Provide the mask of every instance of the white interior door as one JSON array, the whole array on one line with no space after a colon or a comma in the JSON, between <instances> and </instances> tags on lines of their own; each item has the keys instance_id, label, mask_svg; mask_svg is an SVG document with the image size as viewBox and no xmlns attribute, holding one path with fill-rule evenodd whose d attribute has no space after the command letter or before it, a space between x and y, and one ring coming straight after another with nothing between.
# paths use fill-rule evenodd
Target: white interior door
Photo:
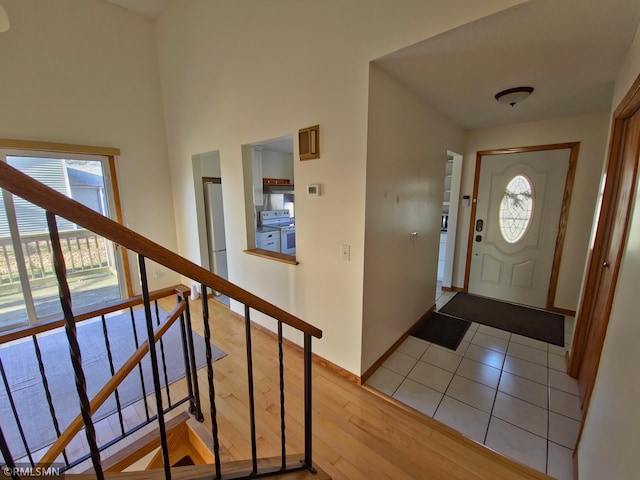
<instances>
[{"instance_id":1,"label":"white interior door","mask_svg":"<svg viewBox=\"0 0 640 480\"><path fill-rule=\"evenodd\" d=\"M506 301L543 308L546 304L570 155L570 149L563 149L491 155L484 156L481 163L469 282L469 292Z\"/></svg>"}]
</instances>

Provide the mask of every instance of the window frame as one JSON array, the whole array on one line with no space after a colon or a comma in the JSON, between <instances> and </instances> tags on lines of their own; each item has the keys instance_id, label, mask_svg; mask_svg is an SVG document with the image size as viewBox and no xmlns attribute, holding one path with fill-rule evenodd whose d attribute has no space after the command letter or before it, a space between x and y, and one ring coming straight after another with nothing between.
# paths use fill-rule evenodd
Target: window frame
<instances>
[{"instance_id":1,"label":"window frame","mask_svg":"<svg viewBox=\"0 0 640 480\"><path fill-rule=\"evenodd\" d=\"M24 140L0 139L0 150L3 156L23 156L36 155L43 158L59 158L66 155L71 156L75 159L97 161L96 157L104 157L100 161L105 162L104 175L110 191L109 202L110 218L123 225L123 218L117 176L116 157L120 155L120 149L111 147L103 147ZM127 250L123 247L116 245L116 249L120 249L123 283L123 293L128 298L133 297L133 288Z\"/></svg>"},{"instance_id":2,"label":"window frame","mask_svg":"<svg viewBox=\"0 0 640 480\"><path fill-rule=\"evenodd\" d=\"M523 173L518 173L510 179L505 187L504 192L500 201L498 211L498 220L499 230L503 240L509 244L514 245L523 240L526 236L532 224L535 212L535 192L533 183L529 177ZM525 194L526 192L530 192L530 196L529 200L531 205L528 210L529 216L526 218L524 228L518 228L521 230L512 238L506 234L506 228L503 223L504 213L504 202L508 194L519 197ZM526 182L528 189L523 192L515 192L509 189L510 185L520 178L521 178ZM518 221L522 220L519 215Z\"/></svg>"}]
</instances>

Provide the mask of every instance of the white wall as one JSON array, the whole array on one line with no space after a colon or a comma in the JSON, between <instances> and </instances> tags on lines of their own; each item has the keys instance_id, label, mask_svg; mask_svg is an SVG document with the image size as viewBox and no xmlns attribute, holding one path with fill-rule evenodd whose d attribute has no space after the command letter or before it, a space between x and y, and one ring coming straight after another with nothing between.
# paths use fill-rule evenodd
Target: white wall
<instances>
[{"instance_id":1,"label":"white wall","mask_svg":"<svg viewBox=\"0 0 640 480\"><path fill-rule=\"evenodd\" d=\"M0 69L2 76L0 95L0 135L4 138L116 147L123 153L117 160L118 178L125 224L129 227L172 250L176 249L176 237L163 123L161 97L153 25L150 21L123 9L99 0L62 0L53 2L37 0L1 0L11 20L11 30L0 35ZM148 268L151 289L176 284L178 277L157 266ZM136 259L131 257L134 289L139 290Z\"/></svg>"},{"instance_id":2,"label":"white wall","mask_svg":"<svg viewBox=\"0 0 640 480\"><path fill-rule=\"evenodd\" d=\"M179 252L197 262L201 259L196 236L191 234L197 227L193 209L192 154L205 151L220 150L225 198L230 280L324 330L323 340L314 342L314 352L354 373L360 374L361 350L367 115L369 60L520 2L516 0L463 0L453 3L447 0L416 0L399 3L394 0L261 0L192 0L172 2L156 23L156 27L163 96ZM298 267L244 254L247 240L244 202L241 145L285 135L296 136L299 128L320 124L321 159L294 163L295 184L322 183L323 196L313 198L303 195L296 199ZM341 243L351 244L351 262L341 261L338 250Z\"/></svg>"},{"instance_id":3,"label":"white wall","mask_svg":"<svg viewBox=\"0 0 640 480\"><path fill-rule=\"evenodd\" d=\"M576 310L580 291L580 285L587 253L589 237L596 202L601 171L606 150L609 119L609 113L601 113L489 128L472 130L468 132L461 191L461 195L472 195L477 151L580 141L580 147L564 245L555 302L555 307ZM456 240L456 255L454 269L454 286L463 287L471 208L461 206L458 216L458 232Z\"/></svg>"},{"instance_id":4,"label":"white wall","mask_svg":"<svg viewBox=\"0 0 640 480\"><path fill-rule=\"evenodd\" d=\"M285 153L273 151L266 149L262 151L262 174L263 178L268 178L289 179L293 184L294 176L293 166L294 162L293 155Z\"/></svg>"},{"instance_id":5,"label":"white wall","mask_svg":"<svg viewBox=\"0 0 640 480\"><path fill-rule=\"evenodd\" d=\"M604 478L627 479L638 478L638 439L640 435L640 416L637 412L640 401L640 384L637 380L640 366L640 353L638 346L640 331L637 309L638 285L640 281L640 204L638 197L640 190L640 178L638 178L628 237L617 285L608 328L601 357L596 381L582 435L577 451L580 480L598 480ZM640 25L633 44L616 83L612 108L612 113L640 73Z\"/></svg>"},{"instance_id":6,"label":"white wall","mask_svg":"<svg viewBox=\"0 0 640 480\"><path fill-rule=\"evenodd\" d=\"M368 138L366 174L365 258L363 312L362 367L363 373L434 304L436 287L442 205L447 150L463 151L465 131L444 117L373 64L370 69ZM419 233L414 241L409 235L413 232Z\"/></svg>"}]
</instances>

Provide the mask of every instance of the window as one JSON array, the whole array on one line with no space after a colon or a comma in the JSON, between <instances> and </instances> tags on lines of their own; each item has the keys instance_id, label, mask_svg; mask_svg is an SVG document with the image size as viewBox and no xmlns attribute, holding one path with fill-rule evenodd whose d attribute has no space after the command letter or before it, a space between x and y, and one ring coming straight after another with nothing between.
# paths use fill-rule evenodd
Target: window
<instances>
[{"instance_id":1,"label":"window","mask_svg":"<svg viewBox=\"0 0 640 480\"><path fill-rule=\"evenodd\" d=\"M532 185L528 178L523 175L518 175L511 179L506 188L499 206L499 223L500 231L506 242L513 244L524 238L530 224L533 212L534 204L534 198Z\"/></svg>"},{"instance_id":2,"label":"window","mask_svg":"<svg viewBox=\"0 0 640 480\"><path fill-rule=\"evenodd\" d=\"M48 228L44 210L6 191L0 191L0 330L56 318L62 315L53 265ZM59 153L55 151L26 151L28 150L0 149L0 160L57 191L108 217L117 220L116 185L112 178L114 157L109 155ZM123 256L110 241L64 219L58 217L58 226L72 297L74 310L82 310L102 302L121 298L128 290L127 280L124 276Z\"/></svg>"}]
</instances>

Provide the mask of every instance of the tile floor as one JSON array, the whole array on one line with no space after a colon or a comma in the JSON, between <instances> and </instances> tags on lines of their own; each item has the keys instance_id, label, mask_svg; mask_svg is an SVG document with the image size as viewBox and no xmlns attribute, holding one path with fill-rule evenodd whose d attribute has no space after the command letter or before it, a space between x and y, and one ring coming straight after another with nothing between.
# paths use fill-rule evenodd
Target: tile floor
<instances>
[{"instance_id":1,"label":"tile floor","mask_svg":"<svg viewBox=\"0 0 640 480\"><path fill-rule=\"evenodd\" d=\"M561 480L573 480L572 453L580 424L581 413L576 381L566 374L565 355L567 345L559 347L473 322L457 350L453 351L410 336L365 383L370 386L456 429L465 435L511 458ZM573 318L565 317L565 342L570 342L573 326ZM441 308L455 293L445 292L438 298L437 309Z\"/></svg>"}]
</instances>

